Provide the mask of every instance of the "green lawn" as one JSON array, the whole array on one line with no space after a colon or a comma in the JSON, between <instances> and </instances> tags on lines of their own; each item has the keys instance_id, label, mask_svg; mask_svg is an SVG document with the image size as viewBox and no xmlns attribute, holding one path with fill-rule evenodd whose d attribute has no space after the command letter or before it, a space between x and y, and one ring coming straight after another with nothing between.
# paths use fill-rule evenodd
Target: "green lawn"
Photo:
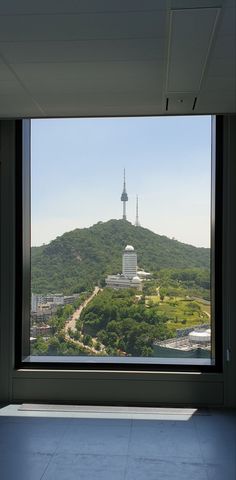
<instances>
[{"instance_id":1,"label":"green lawn","mask_svg":"<svg viewBox=\"0 0 236 480\"><path fill-rule=\"evenodd\" d=\"M195 300L188 300L182 297L173 297L175 298L166 297L162 302L158 295L154 295L146 297L146 306L151 302L156 305L158 305L158 310L162 313L168 317L168 327L171 332L175 332L177 329L181 329L203 324L208 323L209 319L210 311L210 306Z\"/></svg>"}]
</instances>

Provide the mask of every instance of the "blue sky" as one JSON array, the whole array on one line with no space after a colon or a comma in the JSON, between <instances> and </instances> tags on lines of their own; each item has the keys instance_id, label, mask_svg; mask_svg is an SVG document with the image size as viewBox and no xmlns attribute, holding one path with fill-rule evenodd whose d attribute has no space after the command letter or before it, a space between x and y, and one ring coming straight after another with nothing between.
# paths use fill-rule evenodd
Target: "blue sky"
<instances>
[{"instance_id":1,"label":"blue sky","mask_svg":"<svg viewBox=\"0 0 236 480\"><path fill-rule=\"evenodd\" d=\"M90 119L53 119L32 121L32 246L47 243L62 233L78 228L87 227L97 222L122 217L122 204L120 200L123 180L123 168L126 167L126 181L129 200L127 204L127 219L134 224L135 218L135 198L139 194L140 220L141 225L159 234L174 237L180 241L198 246L210 246L210 206L211 120L208 116L194 117L161 117Z\"/></svg>"}]
</instances>

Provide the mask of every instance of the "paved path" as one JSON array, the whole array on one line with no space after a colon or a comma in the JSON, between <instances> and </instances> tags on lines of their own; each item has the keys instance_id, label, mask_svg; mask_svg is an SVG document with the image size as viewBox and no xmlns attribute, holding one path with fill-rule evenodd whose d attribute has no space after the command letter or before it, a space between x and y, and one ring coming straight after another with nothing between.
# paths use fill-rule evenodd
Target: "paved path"
<instances>
[{"instance_id":1,"label":"paved path","mask_svg":"<svg viewBox=\"0 0 236 480\"><path fill-rule=\"evenodd\" d=\"M70 329L73 331L77 331L76 328L76 322L80 316L82 312L82 311L88 304L98 293L101 289L100 288L96 286L93 292L90 297L86 299L83 303L73 314L71 318L67 323L64 330L65 332L65 338L77 346L81 347L86 350L89 354L93 354L95 355L102 352L101 351L101 350L105 352L105 347L101 344L102 348L100 351L96 350L93 346L84 345L82 341L78 340L72 339L68 333L68 329Z\"/></svg>"},{"instance_id":2,"label":"paved path","mask_svg":"<svg viewBox=\"0 0 236 480\"><path fill-rule=\"evenodd\" d=\"M73 331L77 331L76 328L76 322L79 318L82 312L82 311L88 304L97 294L100 290L100 289L97 285L94 289L94 290L90 297L86 299L82 305L74 312L70 320L66 323L65 330L66 335L68 331L68 329L70 329Z\"/></svg>"}]
</instances>

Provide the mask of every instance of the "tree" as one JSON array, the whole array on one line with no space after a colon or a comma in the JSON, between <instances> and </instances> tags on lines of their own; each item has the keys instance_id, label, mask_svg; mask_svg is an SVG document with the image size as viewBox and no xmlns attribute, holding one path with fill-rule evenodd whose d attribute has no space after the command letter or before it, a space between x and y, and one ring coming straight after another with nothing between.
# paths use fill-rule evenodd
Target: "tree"
<instances>
[{"instance_id":1,"label":"tree","mask_svg":"<svg viewBox=\"0 0 236 480\"><path fill-rule=\"evenodd\" d=\"M93 345L92 338L91 336L87 334L88 335L84 335L83 340L84 345L92 346Z\"/></svg>"},{"instance_id":2,"label":"tree","mask_svg":"<svg viewBox=\"0 0 236 480\"><path fill-rule=\"evenodd\" d=\"M32 350L32 354L35 355L47 355L48 353L48 343L42 336L38 336L36 341L33 345Z\"/></svg>"}]
</instances>

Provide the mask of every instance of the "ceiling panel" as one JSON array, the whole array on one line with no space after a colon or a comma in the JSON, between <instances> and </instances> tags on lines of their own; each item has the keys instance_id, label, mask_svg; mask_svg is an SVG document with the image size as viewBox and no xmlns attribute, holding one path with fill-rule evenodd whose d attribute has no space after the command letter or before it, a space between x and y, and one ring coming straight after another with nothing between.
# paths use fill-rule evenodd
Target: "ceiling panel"
<instances>
[{"instance_id":1,"label":"ceiling panel","mask_svg":"<svg viewBox=\"0 0 236 480\"><path fill-rule=\"evenodd\" d=\"M57 96L50 95L46 99L44 95L40 100L40 95L38 98L45 112L45 114L51 117L61 115L61 107L63 110L64 114L77 116L80 115L90 116L97 115L117 115L140 114L140 110L142 109L143 113L150 114L161 110L161 97L154 96L145 92L133 92L130 94L93 94L91 100L91 96L87 94L76 97L77 96L69 94L63 95L63 102L59 105L57 101Z\"/></svg>"},{"instance_id":2,"label":"ceiling panel","mask_svg":"<svg viewBox=\"0 0 236 480\"><path fill-rule=\"evenodd\" d=\"M41 13L52 14L78 13L87 12L108 12L133 11L138 11L157 10L166 9L168 1L166 0L98 0L44 0L37 1L33 0L1 0L0 7L0 14L43 14Z\"/></svg>"},{"instance_id":3,"label":"ceiling panel","mask_svg":"<svg viewBox=\"0 0 236 480\"><path fill-rule=\"evenodd\" d=\"M6 65L0 58L0 80L3 81L10 81L15 80L15 78L10 69L8 65ZM0 93L1 95L1 90Z\"/></svg>"},{"instance_id":4,"label":"ceiling panel","mask_svg":"<svg viewBox=\"0 0 236 480\"><path fill-rule=\"evenodd\" d=\"M30 97L27 93L26 94L22 88L19 95L19 92L15 93L11 92L7 94L2 92L0 95L0 109L2 117L26 117L37 116L41 117L43 113L41 108L38 108L36 104Z\"/></svg>"},{"instance_id":5,"label":"ceiling panel","mask_svg":"<svg viewBox=\"0 0 236 480\"><path fill-rule=\"evenodd\" d=\"M234 36L230 35L224 35L226 36L217 37L213 45L211 54L211 58L224 58L235 57L235 47L236 49L235 34Z\"/></svg>"},{"instance_id":6,"label":"ceiling panel","mask_svg":"<svg viewBox=\"0 0 236 480\"><path fill-rule=\"evenodd\" d=\"M149 90L162 90L163 76L164 72L162 62L128 62L104 63L101 62L97 63L63 63L29 64L12 64L12 66L18 76L29 91L33 94L41 92L57 92L61 94L72 91L77 92L81 90L86 91L108 92L111 91L131 91L142 88Z\"/></svg>"},{"instance_id":7,"label":"ceiling panel","mask_svg":"<svg viewBox=\"0 0 236 480\"><path fill-rule=\"evenodd\" d=\"M235 0L224 0L224 5L227 7L225 8L230 7L236 8L235 7L235 3L236 4Z\"/></svg>"},{"instance_id":8,"label":"ceiling panel","mask_svg":"<svg viewBox=\"0 0 236 480\"><path fill-rule=\"evenodd\" d=\"M226 35L235 35L236 22L235 11L235 7L233 8L225 8L222 12L222 13L218 28L218 33L217 31L218 37L220 37ZM236 1L235 4L236 6Z\"/></svg>"},{"instance_id":9,"label":"ceiling panel","mask_svg":"<svg viewBox=\"0 0 236 480\"><path fill-rule=\"evenodd\" d=\"M53 41L89 39L129 38L165 36L165 29L166 11L159 11L157 12L133 12L112 14L106 13L86 15L87 14L75 15L24 15L0 16L0 41L12 41L16 42L27 41Z\"/></svg>"},{"instance_id":10,"label":"ceiling panel","mask_svg":"<svg viewBox=\"0 0 236 480\"><path fill-rule=\"evenodd\" d=\"M54 104L52 108L45 109L45 116L50 118L61 117L93 117L116 116L125 116L148 115L161 115L161 108L161 104L156 105L156 104L149 105L141 104L137 104L130 106L127 102L122 105L97 105L93 106L88 104L86 107L80 105L73 102L71 104L67 102L63 108L63 116L60 111L62 111L58 105ZM39 118L35 113L35 117L31 114L31 118Z\"/></svg>"},{"instance_id":11,"label":"ceiling panel","mask_svg":"<svg viewBox=\"0 0 236 480\"><path fill-rule=\"evenodd\" d=\"M0 91L2 96L10 94L15 94L20 95L23 93L25 93L20 84L15 79L11 80L2 80L0 76Z\"/></svg>"},{"instance_id":12,"label":"ceiling panel","mask_svg":"<svg viewBox=\"0 0 236 480\"><path fill-rule=\"evenodd\" d=\"M222 91L220 96L219 92L213 91L206 91L208 92L203 92L199 95L196 106L195 113L197 114L199 113L203 114L216 113L214 114L221 113L225 113L236 112L236 97L235 92Z\"/></svg>"},{"instance_id":13,"label":"ceiling panel","mask_svg":"<svg viewBox=\"0 0 236 480\"><path fill-rule=\"evenodd\" d=\"M197 8L207 8L222 7L224 4L226 0L170 0L170 4L169 5L171 10L175 10L180 9L178 10ZM229 0L227 1L232 1L230 0Z\"/></svg>"},{"instance_id":14,"label":"ceiling panel","mask_svg":"<svg viewBox=\"0 0 236 480\"><path fill-rule=\"evenodd\" d=\"M207 73L207 78L209 77L213 77L217 76L222 77L222 76L231 77L235 78L236 60L235 56L233 51L229 56L229 51L227 57L212 58L208 66Z\"/></svg>"},{"instance_id":15,"label":"ceiling panel","mask_svg":"<svg viewBox=\"0 0 236 480\"><path fill-rule=\"evenodd\" d=\"M154 94L145 90L140 90L129 92L104 92L100 93L96 92L77 92L77 96L69 92L63 95L63 102L65 107L68 102L71 104L74 103L83 107L85 107L89 104L96 105L110 106L113 105L125 105L134 106L138 104L145 104L150 106L153 102L156 104L161 102L161 95ZM55 105L58 98L58 95L54 93L50 95L38 95L37 99L43 108L53 108L53 105Z\"/></svg>"},{"instance_id":16,"label":"ceiling panel","mask_svg":"<svg viewBox=\"0 0 236 480\"><path fill-rule=\"evenodd\" d=\"M220 93L225 91L234 92L235 90L235 77L233 76L225 76L223 71L221 75L222 76L216 76L212 77L208 76L207 77L204 83L201 92L210 91L212 92L216 91Z\"/></svg>"},{"instance_id":17,"label":"ceiling panel","mask_svg":"<svg viewBox=\"0 0 236 480\"><path fill-rule=\"evenodd\" d=\"M0 42L0 50L7 59L9 63L40 63L44 63L49 62L53 63L62 62L69 62L114 61L143 60L158 60L164 57L165 37L148 39L144 38L131 39L87 40L82 41L46 42Z\"/></svg>"}]
</instances>

